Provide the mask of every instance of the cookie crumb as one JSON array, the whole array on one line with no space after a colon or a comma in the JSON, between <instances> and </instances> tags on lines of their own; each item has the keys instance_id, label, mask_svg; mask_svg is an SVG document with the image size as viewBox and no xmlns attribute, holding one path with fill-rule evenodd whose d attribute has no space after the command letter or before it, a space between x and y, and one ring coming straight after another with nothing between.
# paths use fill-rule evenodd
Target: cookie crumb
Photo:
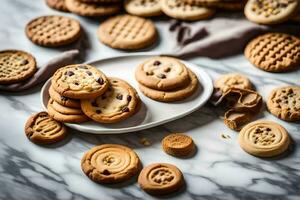
<instances>
[{"instance_id":1,"label":"cookie crumb","mask_svg":"<svg viewBox=\"0 0 300 200\"><path fill-rule=\"evenodd\" d=\"M150 146L151 144L149 140L149 139L143 137L143 138L140 139L140 144L144 145L145 146Z\"/></svg>"},{"instance_id":2,"label":"cookie crumb","mask_svg":"<svg viewBox=\"0 0 300 200\"><path fill-rule=\"evenodd\" d=\"M231 138L230 135L221 134L221 137L224 139L230 139Z\"/></svg>"}]
</instances>

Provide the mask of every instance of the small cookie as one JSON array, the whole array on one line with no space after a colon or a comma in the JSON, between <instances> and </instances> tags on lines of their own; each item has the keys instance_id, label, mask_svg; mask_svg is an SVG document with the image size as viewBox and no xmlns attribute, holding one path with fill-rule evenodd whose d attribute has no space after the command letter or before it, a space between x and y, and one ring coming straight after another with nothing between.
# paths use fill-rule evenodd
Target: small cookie
<instances>
[{"instance_id":1,"label":"small cookie","mask_svg":"<svg viewBox=\"0 0 300 200\"><path fill-rule=\"evenodd\" d=\"M195 5L191 5L182 1L183 0L161 0L161 8L164 13L170 17L177 19L184 20L192 21L196 20L205 19L211 17L215 12L215 10L208 8L202 7Z\"/></svg>"},{"instance_id":2,"label":"small cookie","mask_svg":"<svg viewBox=\"0 0 300 200\"><path fill-rule=\"evenodd\" d=\"M62 105L67 107L76 108L81 108L80 103L80 101L76 99L72 99L67 97L62 96L57 92L54 90L52 86L50 86L49 90L49 94L51 98L52 99Z\"/></svg>"},{"instance_id":3,"label":"small cookie","mask_svg":"<svg viewBox=\"0 0 300 200\"><path fill-rule=\"evenodd\" d=\"M294 36L286 34L280 33L267 33L256 38L249 42L245 49L244 53L246 57L252 64L261 69L265 71L272 72L283 72L288 71L294 69L300 65L300 39Z\"/></svg>"},{"instance_id":4,"label":"small cookie","mask_svg":"<svg viewBox=\"0 0 300 200\"><path fill-rule=\"evenodd\" d=\"M269 157L276 156L286 151L290 143L289 135L288 134L284 127L272 121L258 120L247 125L240 131L238 140L241 147L246 152L255 156L262 157Z\"/></svg>"},{"instance_id":5,"label":"small cookie","mask_svg":"<svg viewBox=\"0 0 300 200\"><path fill-rule=\"evenodd\" d=\"M127 147L122 145L112 144L103 144L105 145L100 145L93 148L86 152L81 161L81 167L83 172L92 180L99 183L116 183L125 181L129 179L138 173L141 167L140 159L136 153L131 149Z\"/></svg>"},{"instance_id":6,"label":"small cookie","mask_svg":"<svg viewBox=\"0 0 300 200\"><path fill-rule=\"evenodd\" d=\"M65 4L65 0L46 0L46 3L50 8L60 11L68 12L68 10Z\"/></svg>"},{"instance_id":7,"label":"small cookie","mask_svg":"<svg viewBox=\"0 0 300 200\"><path fill-rule=\"evenodd\" d=\"M105 75L101 71L94 67L89 65L83 64L77 64L73 65L69 65L64 67L57 70L53 76L51 81L53 89L61 95L67 97L77 99L90 99L95 98L99 96L105 92L108 87L108 81Z\"/></svg>"},{"instance_id":8,"label":"small cookie","mask_svg":"<svg viewBox=\"0 0 300 200\"><path fill-rule=\"evenodd\" d=\"M140 90L142 91L144 95L154 100L160 101L163 102L170 102L182 100L192 95L196 90L198 86L198 80L196 76L192 71L188 70L189 72L190 82L189 80L188 84L176 89L172 90L164 91L152 89L140 84L139 85Z\"/></svg>"},{"instance_id":9,"label":"small cookie","mask_svg":"<svg viewBox=\"0 0 300 200\"><path fill-rule=\"evenodd\" d=\"M139 175L138 180L138 182L141 188L148 193L152 195L164 195L169 194L178 190L184 185L184 179L182 174L180 170L175 166L170 164L164 163L156 163L147 166L143 168Z\"/></svg>"},{"instance_id":10,"label":"small cookie","mask_svg":"<svg viewBox=\"0 0 300 200\"><path fill-rule=\"evenodd\" d=\"M133 15L144 17L147 17L158 16L162 14L160 3L160 0L125 0L124 3L124 7L127 12Z\"/></svg>"},{"instance_id":11,"label":"small cookie","mask_svg":"<svg viewBox=\"0 0 300 200\"><path fill-rule=\"evenodd\" d=\"M52 144L58 142L62 140L66 137L67 133L67 130L63 124L51 118L50 117L47 112L40 112L31 116L27 121L25 127L25 133L29 140L37 144Z\"/></svg>"},{"instance_id":12,"label":"small cookie","mask_svg":"<svg viewBox=\"0 0 300 200\"><path fill-rule=\"evenodd\" d=\"M287 86L285 87L281 87L276 89L272 91L268 99L267 104L268 110L275 116L283 120L290 121L296 121L300 120L300 86Z\"/></svg>"},{"instance_id":13,"label":"small cookie","mask_svg":"<svg viewBox=\"0 0 300 200\"><path fill-rule=\"evenodd\" d=\"M297 11L298 7L298 0L248 0L245 7L244 12L246 16L250 21L261 24L277 24L285 21L291 18L292 15Z\"/></svg>"},{"instance_id":14,"label":"small cookie","mask_svg":"<svg viewBox=\"0 0 300 200\"><path fill-rule=\"evenodd\" d=\"M139 65L135 72L135 77L137 81L145 86L153 89L162 90L168 90L177 88L186 85L189 81L189 76L188 71L185 65L177 59L170 57L155 57L147 60Z\"/></svg>"},{"instance_id":15,"label":"small cookie","mask_svg":"<svg viewBox=\"0 0 300 200\"><path fill-rule=\"evenodd\" d=\"M36 71L36 69L37 71L35 58L30 54L26 52L18 50L3 50L5 51L0 51L0 84L9 84L23 81L23 80L27 79L33 75Z\"/></svg>"},{"instance_id":16,"label":"small cookie","mask_svg":"<svg viewBox=\"0 0 300 200\"><path fill-rule=\"evenodd\" d=\"M224 93L228 91L231 88L247 89L250 90L252 89L252 85L249 79L245 76L241 74L237 73L228 73L230 74L225 74L219 77L214 83L214 87L220 90Z\"/></svg>"},{"instance_id":17,"label":"small cookie","mask_svg":"<svg viewBox=\"0 0 300 200\"><path fill-rule=\"evenodd\" d=\"M54 47L63 46L71 43L75 41L80 37L81 33L81 29L80 24L77 20L67 17L61 16L50 15L48 16L44 16L36 18L30 21L26 26L26 34L29 39L34 43L38 45L49 47Z\"/></svg>"},{"instance_id":18,"label":"small cookie","mask_svg":"<svg viewBox=\"0 0 300 200\"><path fill-rule=\"evenodd\" d=\"M107 16L119 13L119 12L121 9L121 4L101 4L86 2L86 3L80 0L65 0L66 7L67 7L70 12L83 16L90 17L94 17Z\"/></svg>"},{"instance_id":19,"label":"small cookie","mask_svg":"<svg viewBox=\"0 0 300 200\"><path fill-rule=\"evenodd\" d=\"M165 137L162 141L162 146L164 151L168 154L173 155L171 156L181 157L188 156L195 152L195 145L191 137L188 136L183 134L177 134L179 133L175 134L171 134Z\"/></svg>"},{"instance_id":20,"label":"small cookie","mask_svg":"<svg viewBox=\"0 0 300 200\"><path fill-rule=\"evenodd\" d=\"M115 123L126 119L133 115L137 106L138 101L137 97L137 93L134 88L130 86L127 82L117 78L111 78L110 76L109 81L110 85L106 92L100 96L95 99L81 100L81 107L84 113L89 117L95 121L102 123Z\"/></svg>"},{"instance_id":21,"label":"small cookie","mask_svg":"<svg viewBox=\"0 0 300 200\"><path fill-rule=\"evenodd\" d=\"M47 108L49 115L54 119L61 122L70 123L80 123L84 122L89 121L89 118L86 116L81 112L81 113L68 110L69 111L63 110L64 113L60 112L53 107L53 104L57 104L54 100L50 99L48 103ZM77 113L75 114L67 114L68 112L71 113ZM58 105L55 106L58 107ZM77 114L78 113L80 114Z\"/></svg>"},{"instance_id":22,"label":"small cookie","mask_svg":"<svg viewBox=\"0 0 300 200\"><path fill-rule=\"evenodd\" d=\"M203 6L204 7L215 8L229 10L241 10L243 9L245 4L247 0L182 0L182 1L191 5Z\"/></svg>"},{"instance_id":23,"label":"small cookie","mask_svg":"<svg viewBox=\"0 0 300 200\"><path fill-rule=\"evenodd\" d=\"M98 30L98 36L100 41L109 46L113 48L130 50L131 49L140 49L148 47L153 44L154 44L157 39L157 32L155 26L152 21L140 17L128 15L120 15L108 19L101 24Z\"/></svg>"}]
</instances>

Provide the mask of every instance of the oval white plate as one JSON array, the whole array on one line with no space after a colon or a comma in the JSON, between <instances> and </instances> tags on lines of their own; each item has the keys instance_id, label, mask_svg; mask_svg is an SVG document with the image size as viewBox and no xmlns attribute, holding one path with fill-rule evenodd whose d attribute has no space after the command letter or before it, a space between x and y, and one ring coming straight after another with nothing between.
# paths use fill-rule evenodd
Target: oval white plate
<instances>
[{"instance_id":1,"label":"oval white plate","mask_svg":"<svg viewBox=\"0 0 300 200\"><path fill-rule=\"evenodd\" d=\"M67 126L80 131L98 134L111 134L124 133L142 130L163 124L185 116L200 108L204 104L205 104L210 97L213 91L213 86L212 81L208 74L201 67L185 61L181 61L198 76L200 86L196 92L190 97L182 101L170 103L164 103L153 100L145 96L139 91L137 82L134 76L134 72L137 66L145 60L154 55L144 55L136 54L132 55L121 56L94 61L88 63L100 69L109 77L110 76L118 77L127 81L137 90L142 101L143 105L140 111L130 118L124 121L114 124L104 124L96 123L92 121L80 124L66 123ZM41 96L42 105L46 109L49 98L48 90L51 82L50 78L44 85L42 89Z\"/></svg>"}]
</instances>

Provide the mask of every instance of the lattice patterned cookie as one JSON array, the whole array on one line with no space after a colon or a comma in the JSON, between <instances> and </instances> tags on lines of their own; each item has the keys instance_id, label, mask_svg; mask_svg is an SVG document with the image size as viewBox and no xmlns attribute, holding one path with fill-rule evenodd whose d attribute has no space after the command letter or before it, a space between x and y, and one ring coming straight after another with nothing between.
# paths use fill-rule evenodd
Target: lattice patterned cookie
<instances>
[{"instance_id":1,"label":"lattice patterned cookie","mask_svg":"<svg viewBox=\"0 0 300 200\"><path fill-rule=\"evenodd\" d=\"M35 73L36 69L36 62L34 57L28 53L23 51L17 50L7 50L3 51L0 51L0 84L9 84L13 83L20 82L30 77Z\"/></svg>"},{"instance_id":2,"label":"lattice patterned cookie","mask_svg":"<svg viewBox=\"0 0 300 200\"><path fill-rule=\"evenodd\" d=\"M286 34L280 33L267 33L256 38L251 41L246 47L244 52L249 61L257 67L263 70L271 72L282 72L287 71L299 66L300 62L300 39L294 36Z\"/></svg>"},{"instance_id":3,"label":"lattice patterned cookie","mask_svg":"<svg viewBox=\"0 0 300 200\"><path fill-rule=\"evenodd\" d=\"M241 74L237 73L230 73L220 76L214 83L214 87L220 90L224 93L228 91L231 88L247 89L251 90L252 89L252 85L249 79L245 76Z\"/></svg>"},{"instance_id":4,"label":"lattice patterned cookie","mask_svg":"<svg viewBox=\"0 0 300 200\"><path fill-rule=\"evenodd\" d=\"M61 46L69 44L75 41L80 37L81 33L81 29L80 24L77 20L62 16L56 16L52 15L50 16L44 16L36 18L29 22L26 26L26 35L33 43L44 46L51 47Z\"/></svg>"},{"instance_id":5,"label":"lattice patterned cookie","mask_svg":"<svg viewBox=\"0 0 300 200\"><path fill-rule=\"evenodd\" d=\"M243 9L244 6L246 2L246 0L182 0L182 1L191 5L195 5L199 6L215 8L221 9L232 10L239 10Z\"/></svg>"},{"instance_id":6,"label":"lattice patterned cookie","mask_svg":"<svg viewBox=\"0 0 300 200\"><path fill-rule=\"evenodd\" d=\"M284 87L278 88L272 91L268 99L267 104L268 110L274 115L281 119L288 121L296 121L300 120L300 86L288 86Z\"/></svg>"},{"instance_id":7,"label":"lattice patterned cookie","mask_svg":"<svg viewBox=\"0 0 300 200\"><path fill-rule=\"evenodd\" d=\"M46 4L51 8L52 8L56 10L67 12L68 10L65 4L65 0L46 0Z\"/></svg>"},{"instance_id":8,"label":"lattice patterned cookie","mask_svg":"<svg viewBox=\"0 0 300 200\"><path fill-rule=\"evenodd\" d=\"M280 23L287 20L297 11L298 7L298 0L249 0L246 5L245 8L244 12L247 18L251 21L262 24L275 24Z\"/></svg>"},{"instance_id":9,"label":"lattice patterned cookie","mask_svg":"<svg viewBox=\"0 0 300 200\"><path fill-rule=\"evenodd\" d=\"M240 131L239 136L239 143L242 149L246 151L246 152L255 156L262 157L269 157L276 156L286 151L290 143L289 135L288 134L284 127L276 123L271 121L260 120L251 123L247 125Z\"/></svg>"},{"instance_id":10,"label":"lattice patterned cookie","mask_svg":"<svg viewBox=\"0 0 300 200\"><path fill-rule=\"evenodd\" d=\"M122 49L139 49L147 47L151 45L155 42L157 38L157 34L156 29L152 21L139 17L128 15L121 15L110 18L101 24L98 30L98 36L101 42L113 48Z\"/></svg>"},{"instance_id":11,"label":"lattice patterned cookie","mask_svg":"<svg viewBox=\"0 0 300 200\"><path fill-rule=\"evenodd\" d=\"M133 15L144 17L148 17L161 15L162 13L160 4L160 0L125 0L124 3L124 7L127 12Z\"/></svg>"},{"instance_id":12,"label":"lattice patterned cookie","mask_svg":"<svg viewBox=\"0 0 300 200\"><path fill-rule=\"evenodd\" d=\"M208 8L202 7L195 5L191 5L180 0L161 0L161 8L165 14L171 17L182 20L196 20L205 19L212 16L215 12L215 10Z\"/></svg>"}]
</instances>

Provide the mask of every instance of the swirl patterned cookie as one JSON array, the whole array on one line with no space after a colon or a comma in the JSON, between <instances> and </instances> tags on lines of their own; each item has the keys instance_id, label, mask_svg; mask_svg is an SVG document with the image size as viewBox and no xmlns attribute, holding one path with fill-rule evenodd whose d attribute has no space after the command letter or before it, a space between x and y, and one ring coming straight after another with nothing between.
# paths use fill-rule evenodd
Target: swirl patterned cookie
<instances>
[{"instance_id":1,"label":"swirl patterned cookie","mask_svg":"<svg viewBox=\"0 0 300 200\"><path fill-rule=\"evenodd\" d=\"M83 172L92 180L99 183L115 183L122 182L128 180L139 172L141 165L140 160L137 154L131 149L127 147L122 145L112 144L103 144L105 145L100 145L93 148L86 152L81 161L81 167Z\"/></svg>"},{"instance_id":2,"label":"swirl patterned cookie","mask_svg":"<svg viewBox=\"0 0 300 200\"><path fill-rule=\"evenodd\" d=\"M180 170L175 166L170 164L164 163L156 163L147 166L143 168L138 178L138 182L141 188L148 193L154 195L162 195L169 194L178 190L184 185L184 181L183 176Z\"/></svg>"},{"instance_id":3,"label":"swirl patterned cookie","mask_svg":"<svg viewBox=\"0 0 300 200\"><path fill-rule=\"evenodd\" d=\"M160 0L142 0L144 1L138 0L125 0L124 3L124 7L127 12L133 15L144 17L149 17L161 15L162 13L160 4Z\"/></svg>"},{"instance_id":4,"label":"swirl patterned cookie","mask_svg":"<svg viewBox=\"0 0 300 200\"><path fill-rule=\"evenodd\" d=\"M25 133L29 140L37 144L52 144L58 142L62 140L66 137L67 133L65 126L61 123L53 119L49 116L47 112L40 112L31 116L27 121L25 127Z\"/></svg>"}]
</instances>

